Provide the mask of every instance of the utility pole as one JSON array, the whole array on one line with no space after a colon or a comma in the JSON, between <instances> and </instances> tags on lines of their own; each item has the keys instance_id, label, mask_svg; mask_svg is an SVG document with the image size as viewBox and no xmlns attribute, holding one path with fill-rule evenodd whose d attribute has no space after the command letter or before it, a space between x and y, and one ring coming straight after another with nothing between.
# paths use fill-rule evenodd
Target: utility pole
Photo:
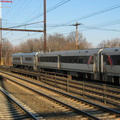
<instances>
[{"instance_id":1,"label":"utility pole","mask_svg":"<svg viewBox=\"0 0 120 120\"><path fill-rule=\"evenodd\" d=\"M11 3L13 2L11 1L5 0L1 0L0 3L0 28L2 28L2 2ZM2 30L0 30L0 66L2 63L2 59L1 61L2 57Z\"/></svg>"},{"instance_id":2,"label":"utility pole","mask_svg":"<svg viewBox=\"0 0 120 120\"><path fill-rule=\"evenodd\" d=\"M72 26L76 26L76 50L78 50L78 26L83 24L76 22L76 24L72 24Z\"/></svg>"},{"instance_id":3,"label":"utility pole","mask_svg":"<svg viewBox=\"0 0 120 120\"><path fill-rule=\"evenodd\" d=\"M44 0L44 52L46 52L46 0Z\"/></svg>"}]
</instances>

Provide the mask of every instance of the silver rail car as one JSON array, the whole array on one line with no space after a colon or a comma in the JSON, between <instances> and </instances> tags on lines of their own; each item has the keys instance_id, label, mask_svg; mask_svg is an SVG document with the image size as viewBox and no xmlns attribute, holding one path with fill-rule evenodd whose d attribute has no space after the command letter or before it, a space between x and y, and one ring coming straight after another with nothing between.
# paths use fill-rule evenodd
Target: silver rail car
<instances>
[{"instance_id":1,"label":"silver rail car","mask_svg":"<svg viewBox=\"0 0 120 120\"><path fill-rule=\"evenodd\" d=\"M50 70L63 73L66 73L69 77L70 79L73 75L74 76L81 78L84 78L97 80L108 81L114 83L119 83L120 85L120 47L116 48L93 49L76 50L66 51L51 52L41 53L37 53L39 52L31 53L25 53L13 54L13 66L16 67L26 69L32 69L40 71L41 70Z\"/></svg>"},{"instance_id":2,"label":"silver rail car","mask_svg":"<svg viewBox=\"0 0 120 120\"><path fill-rule=\"evenodd\" d=\"M107 48L103 49L103 51L101 53L101 73L103 81L108 81L114 83L120 83L120 47L116 48Z\"/></svg>"},{"instance_id":3,"label":"silver rail car","mask_svg":"<svg viewBox=\"0 0 120 120\"><path fill-rule=\"evenodd\" d=\"M33 52L35 53L24 53L22 56L22 64L25 69L28 69L37 70L37 56L38 52Z\"/></svg>"},{"instance_id":4,"label":"silver rail car","mask_svg":"<svg viewBox=\"0 0 120 120\"><path fill-rule=\"evenodd\" d=\"M25 53L16 53L12 55L12 65L15 67L20 68L22 64L22 55Z\"/></svg>"},{"instance_id":5,"label":"silver rail car","mask_svg":"<svg viewBox=\"0 0 120 120\"><path fill-rule=\"evenodd\" d=\"M13 62L13 66L24 69L28 69L37 70L37 56L38 52L33 52L35 53L28 53L14 54L13 55L12 54L13 60L12 64Z\"/></svg>"},{"instance_id":6,"label":"silver rail car","mask_svg":"<svg viewBox=\"0 0 120 120\"><path fill-rule=\"evenodd\" d=\"M38 68L41 69L55 69L59 70L68 72L66 73L73 76L80 76L86 78L90 78L98 80L100 79L100 62L99 53L100 53L102 49L89 49L87 50L77 50L67 51L51 52L45 53L41 55L42 54L38 54Z\"/></svg>"}]
</instances>

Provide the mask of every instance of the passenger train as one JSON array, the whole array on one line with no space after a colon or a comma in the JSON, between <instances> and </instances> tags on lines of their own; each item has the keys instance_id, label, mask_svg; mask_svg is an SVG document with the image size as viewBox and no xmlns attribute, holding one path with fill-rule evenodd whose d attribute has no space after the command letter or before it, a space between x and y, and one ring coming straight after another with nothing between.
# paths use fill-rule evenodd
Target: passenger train
<instances>
[{"instance_id":1,"label":"passenger train","mask_svg":"<svg viewBox=\"0 0 120 120\"><path fill-rule=\"evenodd\" d=\"M31 69L39 71L43 70L47 70L59 72L64 73L72 77L75 76L79 78L91 79L105 81L112 83L116 83L120 84L120 47L115 47L117 48L105 48L89 49L77 50L65 51L51 52L41 53L37 52L31 53L17 53L12 55L13 60L12 63L14 67L18 68L27 69Z\"/></svg>"}]
</instances>

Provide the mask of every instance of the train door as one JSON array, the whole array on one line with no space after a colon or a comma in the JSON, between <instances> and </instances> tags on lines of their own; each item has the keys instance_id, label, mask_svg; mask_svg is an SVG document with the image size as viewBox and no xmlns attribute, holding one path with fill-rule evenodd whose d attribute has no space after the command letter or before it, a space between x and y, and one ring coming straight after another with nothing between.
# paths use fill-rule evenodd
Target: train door
<instances>
[{"instance_id":1,"label":"train door","mask_svg":"<svg viewBox=\"0 0 120 120\"><path fill-rule=\"evenodd\" d=\"M97 73L96 75L97 71L97 55L96 53L93 57L93 62L94 60L93 65L94 78L96 81L97 77Z\"/></svg>"},{"instance_id":2,"label":"train door","mask_svg":"<svg viewBox=\"0 0 120 120\"><path fill-rule=\"evenodd\" d=\"M106 70L106 63L107 65L106 61L107 63L107 58L106 54L102 54L101 57L101 79L104 81L106 81L107 77Z\"/></svg>"},{"instance_id":3,"label":"train door","mask_svg":"<svg viewBox=\"0 0 120 120\"><path fill-rule=\"evenodd\" d=\"M58 67L60 70L61 66L61 55L58 55Z\"/></svg>"},{"instance_id":4,"label":"train door","mask_svg":"<svg viewBox=\"0 0 120 120\"><path fill-rule=\"evenodd\" d=\"M101 72L100 72L103 67L102 66L101 57L102 57L101 53L103 49L99 49L99 51L95 54L94 55L93 69L94 75L94 79L96 80L100 80L101 78Z\"/></svg>"},{"instance_id":5,"label":"train door","mask_svg":"<svg viewBox=\"0 0 120 120\"><path fill-rule=\"evenodd\" d=\"M100 80L101 76L100 72L102 67L101 64L101 51L100 51L96 54L94 54L94 60L93 65L94 79L96 80Z\"/></svg>"},{"instance_id":6,"label":"train door","mask_svg":"<svg viewBox=\"0 0 120 120\"><path fill-rule=\"evenodd\" d=\"M38 63L37 59L37 55L34 55L33 60L34 70L37 70Z\"/></svg>"},{"instance_id":7,"label":"train door","mask_svg":"<svg viewBox=\"0 0 120 120\"><path fill-rule=\"evenodd\" d=\"M23 56L21 54L20 59L20 63L22 66L23 62Z\"/></svg>"}]
</instances>

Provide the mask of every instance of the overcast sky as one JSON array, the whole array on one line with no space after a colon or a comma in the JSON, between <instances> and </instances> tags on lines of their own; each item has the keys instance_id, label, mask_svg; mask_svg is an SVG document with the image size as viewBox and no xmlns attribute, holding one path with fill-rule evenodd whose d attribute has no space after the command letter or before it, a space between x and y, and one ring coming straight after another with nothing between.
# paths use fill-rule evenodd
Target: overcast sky
<instances>
[{"instance_id":1,"label":"overcast sky","mask_svg":"<svg viewBox=\"0 0 120 120\"><path fill-rule=\"evenodd\" d=\"M87 40L87 41L92 43L95 47L101 42L104 40L110 40L116 38L120 38L120 1L118 0L46 0L47 4L47 34L62 33L60 34L66 35L65 36L69 34L70 32L75 31L75 26L70 26L77 22L83 24L78 27L80 31ZM2 3L2 8L0 8L2 11L2 26L5 28L13 27L16 28L27 29L36 29L43 30L43 1L45 0L12 0L12 3ZM27 40L27 39L34 38L38 38L44 33L25 32L3 31L2 35L4 36L2 37L8 39L11 43L15 45L20 45L18 44ZM21 25L21 27L14 27L15 26L18 26ZM38 23L36 24L31 24L32 23Z\"/></svg>"}]
</instances>

